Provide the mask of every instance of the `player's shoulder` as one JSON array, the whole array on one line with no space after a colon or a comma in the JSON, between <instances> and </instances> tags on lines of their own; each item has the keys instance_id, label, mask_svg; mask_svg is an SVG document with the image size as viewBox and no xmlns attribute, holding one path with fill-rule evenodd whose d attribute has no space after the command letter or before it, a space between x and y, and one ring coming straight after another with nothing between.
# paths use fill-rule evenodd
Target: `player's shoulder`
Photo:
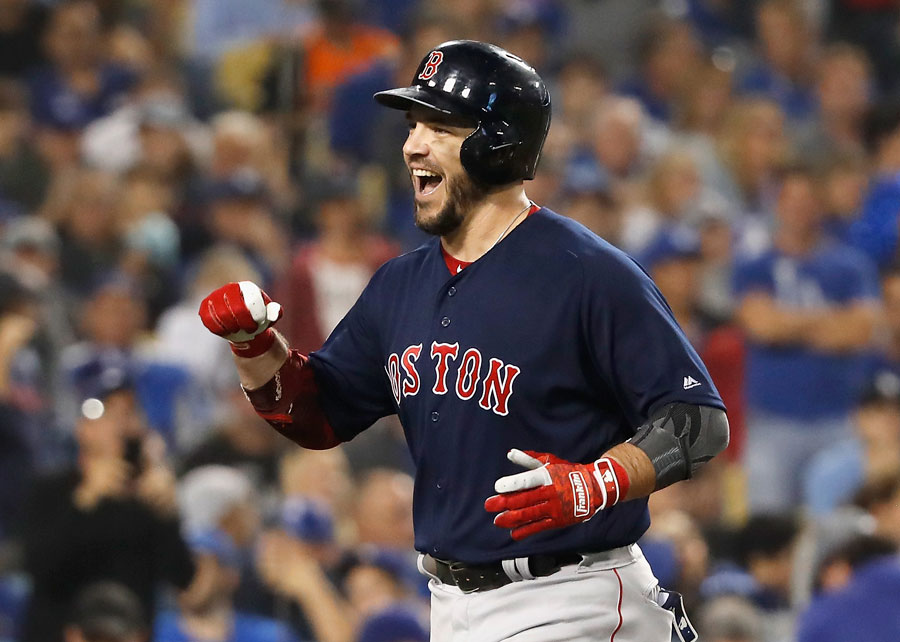
<instances>
[{"instance_id":1,"label":"player's shoulder","mask_svg":"<svg viewBox=\"0 0 900 642\"><path fill-rule=\"evenodd\" d=\"M422 245L410 251L403 253L388 260L381 265L375 272L372 279L374 281L396 276L400 274L409 273L414 273L422 269L430 259L430 255L436 250L436 245L441 241L436 237L427 241Z\"/></svg>"},{"instance_id":2,"label":"player's shoulder","mask_svg":"<svg viewBox=\"0 0 900 642\"><path fill-rule=\"evenodd\" d=\"M536 224L529 232L535 244L535 253L565 254L578 264L587 276L597 276L610 285L616 285L622 278L631 283L634 279L643 280L649 278L636 260L580 223L545 207L534 214Z\"/></svg>"}]
</instances>

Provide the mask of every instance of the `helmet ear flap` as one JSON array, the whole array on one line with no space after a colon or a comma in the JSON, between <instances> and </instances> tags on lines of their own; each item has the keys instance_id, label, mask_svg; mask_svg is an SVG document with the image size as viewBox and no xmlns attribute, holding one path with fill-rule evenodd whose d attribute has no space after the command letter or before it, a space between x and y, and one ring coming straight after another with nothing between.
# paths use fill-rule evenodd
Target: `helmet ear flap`
<instances>
[{"instance_id":1,"label":"helmet ear flap","mask_svg":"<svg viewBox=\"0 0 900 642\"><path fill-rule=\"evenodd\" d=\"M522 142L512 126L502 120L493 122L481 122L478 126L463 142L460 152L461 163L466 171L473 177L481 182L493 185L502 185L524 177L516 174L517 164L513 162Z\"/></svg>"}]
</instances>

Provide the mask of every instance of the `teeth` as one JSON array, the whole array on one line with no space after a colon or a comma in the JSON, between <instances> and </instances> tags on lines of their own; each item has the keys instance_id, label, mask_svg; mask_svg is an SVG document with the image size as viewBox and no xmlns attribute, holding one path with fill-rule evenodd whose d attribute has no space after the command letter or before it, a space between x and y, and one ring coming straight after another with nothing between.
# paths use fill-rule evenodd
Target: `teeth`
<instances>
[{"instance_id":1,"label":"teeth","mask_svg":"<svg viewBox=\"0 0 900 642\"><path fill-rule=\"evenodd\" d=\"M411 173L415 176L424 177L438 177L441 176L437 173L422 169L413 169Z\"/></svg>"}]
</instances>

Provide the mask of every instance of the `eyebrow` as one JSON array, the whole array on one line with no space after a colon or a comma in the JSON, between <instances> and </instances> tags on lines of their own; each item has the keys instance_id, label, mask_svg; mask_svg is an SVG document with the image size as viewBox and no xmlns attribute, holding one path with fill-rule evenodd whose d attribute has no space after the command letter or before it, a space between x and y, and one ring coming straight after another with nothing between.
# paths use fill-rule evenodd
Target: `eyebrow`
<instances>
[{"instance_id":1,"label":"eyebrow","mask_svg":"<svg viewBox=\"0 0 900 642\"><path fill-rule=\"evenodd\" d=\"M461 128L462 129L477 127L477 122L468 121L464 118L459 116L436 113L432 115L431 114L421 117L414 117L411 111L406 111L406 122L412 124L412 123L421 122L427 125L432 125Z\"/></svg>"}]
</instances>

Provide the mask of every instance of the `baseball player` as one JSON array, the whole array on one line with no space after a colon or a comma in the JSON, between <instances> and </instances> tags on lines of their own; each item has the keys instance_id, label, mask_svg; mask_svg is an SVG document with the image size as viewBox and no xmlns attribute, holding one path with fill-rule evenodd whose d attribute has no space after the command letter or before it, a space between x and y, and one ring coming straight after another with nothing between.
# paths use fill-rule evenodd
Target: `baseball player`
<instances>
[{"instance_id":1,"label":"baseball player","mask_svg":"<svg viewBox=\"0 0 900 642\"><path fill-rule=\"evenodd\" d=\"M533 178L550 121L550 95L538 74L522 60L491 44L452 40L427 53L409 86L375 94L378 103L406 112L410 130L402 151L411 176L417 226L436 237L429 243L382 266L322 348L306 356L292 350L273 328L281 308L251 282L231 283L208 295L199 311L206 328L231 341L242 384L256 411L281 433L307 448L328 448L349 440L384 415L399 414L416 467L414 524L421 571L431 577L433 641L577 641L669 642L674 632L688 641L694 637L674 595L661 590L636 542L649 525L648 494L685 478L728 445L728 424L719 394L653 282L633 260L578 224L528 200L522 181Z\"/></svg>"}]
</instances>

